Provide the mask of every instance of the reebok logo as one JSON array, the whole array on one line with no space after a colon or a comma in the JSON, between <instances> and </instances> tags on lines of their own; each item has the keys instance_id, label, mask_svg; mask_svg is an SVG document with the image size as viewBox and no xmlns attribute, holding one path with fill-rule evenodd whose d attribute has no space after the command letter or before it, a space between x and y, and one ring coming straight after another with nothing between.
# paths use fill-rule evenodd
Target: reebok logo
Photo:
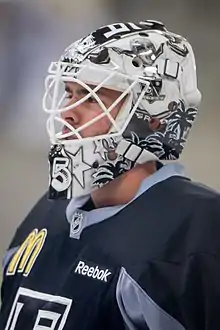
<instances>
[{"instance_id":1,"label":"reebok logo","mask_svg":"<svg viewBox=\"0 0 220 330\"><path fill-rule=\"evenodd\" d=\"M106 282L108 281L108 276L111 275L111 272L107 269L104 270L99 268L98 266L94 267L89 267L85 262L81 261L80 260L75 270L75 273L77 273L81 275L90 277L94 279L97 279L101 281Z\"/></svg>"}]
</instances>

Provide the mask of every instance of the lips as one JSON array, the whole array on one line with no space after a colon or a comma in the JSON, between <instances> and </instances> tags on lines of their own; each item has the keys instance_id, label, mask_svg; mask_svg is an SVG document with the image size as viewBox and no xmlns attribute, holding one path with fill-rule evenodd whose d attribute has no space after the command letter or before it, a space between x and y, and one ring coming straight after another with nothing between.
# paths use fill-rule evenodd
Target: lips
<instances>
[{"instance_id":1,"label":"lips","mask_svg":"<svg viewBox=\"0 0 220 330\"><path fill-rule=\"evenodd\" d=\"M63 140L75 140L79 138L72 132L73 131L68 128L69 127L64 126L62 129L62 133L63 135L71 132L73 134L67 137L64 137Z\"/></svg>"},{"instance_id":2,"label":"lips","mask_svg":"<svg viewBox=\"0 0 220 330\"><path fill-rule=\"evenodd\" d=\"M62 134L66 134L72 131L66 126L65 125L62 129Z\"/></svg>"}]
</instances>

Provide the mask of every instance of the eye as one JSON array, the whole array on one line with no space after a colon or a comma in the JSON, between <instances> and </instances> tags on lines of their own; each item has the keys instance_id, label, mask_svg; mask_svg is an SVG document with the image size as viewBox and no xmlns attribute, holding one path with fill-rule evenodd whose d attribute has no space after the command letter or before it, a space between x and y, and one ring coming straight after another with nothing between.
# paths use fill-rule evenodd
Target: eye
<instances>
[{"instance_id":1,"label":"eye","mask_svg":"<svg viewBox=\"0 0 220 330\"><path fill-rule=\"evenodd\" d=\"M87 102L92 103L97 103L97 100L93 97L89 97L87 100Z\"/></svg>"},{"instance_id":2,"label":"eye","mask_svg":"<svg viewBox=\"0 0 220 330\"><path fill-rule=\"evenodd\" d=\"M72 99L73 95L72 93L68 92L66 92L65 95L65 99Z\"/></svg>"}]
</instances>

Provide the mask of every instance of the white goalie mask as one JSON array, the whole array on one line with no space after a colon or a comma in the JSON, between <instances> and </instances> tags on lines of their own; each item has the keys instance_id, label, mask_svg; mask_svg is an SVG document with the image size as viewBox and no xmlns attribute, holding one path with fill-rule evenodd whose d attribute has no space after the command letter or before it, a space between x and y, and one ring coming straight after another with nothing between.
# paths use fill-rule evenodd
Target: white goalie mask
<instances>
[{"instance_id":1,"label":"white goalie mask","mask_svg":"<svg viewBox=\"0 0 220 330\"><path fill-rule=\"evenodd\" d=\"M163 24L156 21L145 21L137 24L131 23L119 23L105 26L93 32L88 36L75 42L68 47L58 62L51 62L45 84L45 94L43 98L43 109L48 113L47 128L51 143L51 149L49 155L50 174L49 191L49 198L57 198L68 199L79 196L86 195L108 183L136 165L155 160L174 160L178 158L182 151L189 132L196 116L201 97L200 93L197 88L197 81L195 61L192 49L188 41L184 38L168 31ZM90 118L87 122L77 123L67 120L67 113L71 112L73 116L91 98L95 101L100 110L98 114ZM76 98L67 104L65 86L68 82L76 84L85 90L84 95ZM100 96L102 88L117 92L117 96L108 107ZM91 134L84 134L89 129L100 123L105 118L109 123L109 129L104 132L90 130ZM116 117L112 112L120 105Z\"/></svg>"}]
</instances>

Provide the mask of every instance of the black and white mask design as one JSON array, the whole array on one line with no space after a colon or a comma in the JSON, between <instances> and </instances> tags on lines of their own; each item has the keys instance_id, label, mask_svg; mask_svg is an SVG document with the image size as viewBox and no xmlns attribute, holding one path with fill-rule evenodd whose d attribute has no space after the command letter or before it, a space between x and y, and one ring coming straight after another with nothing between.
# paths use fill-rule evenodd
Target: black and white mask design
<instances>
[{"instance_id":1,"label":"black and white mask design","mask_svg":"<svg viewBox=\"0 0 220 330\"><path fill-rule=\"evenodd\" d=\"M66 49L58 62L52 62L48 71L45 94L43 98L43 109L48 113L47 128L52 146L49 154L50 174L50 198L70 198L88 194L92 191L108 183L134 166L152 160L173 160L178 158L184 147L188 135L196 116L201 97L197 87L197 81L195 61L191 46L187 40L180 36L168 31L162 23L154 21L146 21L139 23L119 23L105 26L72 44ZM64 119L63 114L76 109L92 97L100 108L100 114L80 125L75 125ZM69 82L77 84L86 90L85 96L65 105L66 93L63 86ZM111 124L108 131L87 136L83 134L84 130L98 122L102 118L107 118ZM119 92L118 96L108 107L99 96L99 92L102 88ZM116 118L113 114L114 109L118 104L122 104ZM65 132L61 131L63 126L69 129Z\"/></svg>"}]
</instances>

